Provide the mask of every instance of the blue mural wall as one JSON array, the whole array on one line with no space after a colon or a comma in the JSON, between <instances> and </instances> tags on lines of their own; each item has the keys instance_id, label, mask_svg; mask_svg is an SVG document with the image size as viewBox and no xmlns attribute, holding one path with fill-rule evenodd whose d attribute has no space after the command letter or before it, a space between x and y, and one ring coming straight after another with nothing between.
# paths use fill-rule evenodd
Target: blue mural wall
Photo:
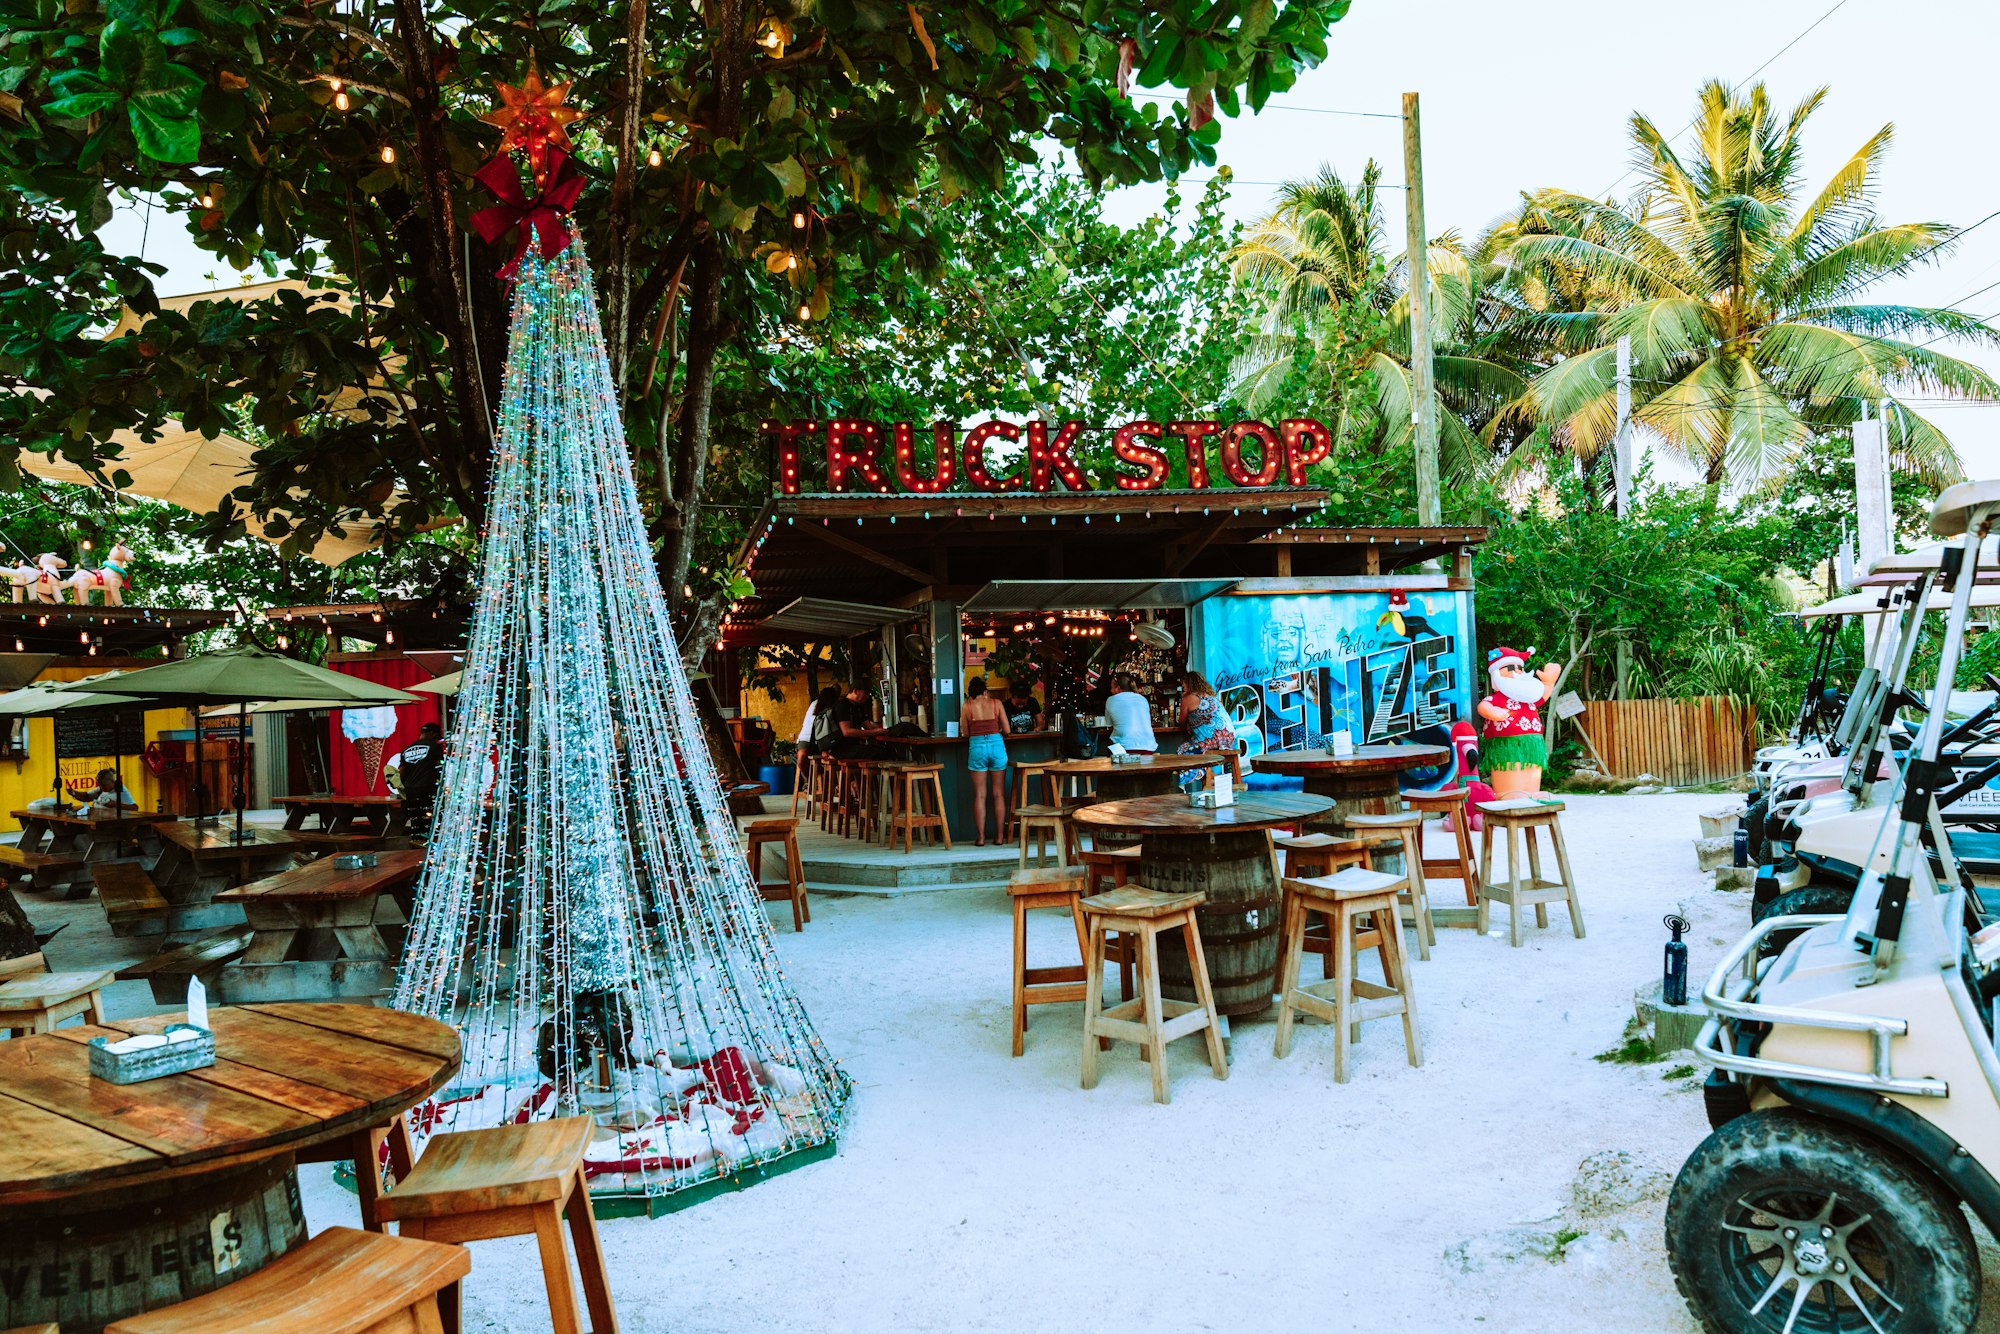
<instances>
[{"instance_id":1,"label":"blue mural wall","mask_svg":"<svg viewBox=\"0 0 2000 1334\"><path fill-rule=\"evenodd\" d=\"M1474 666L1476 644L1469 593L1410 592L1407 608L1395 612L1386 593L1214 596L1194 606L1196 661L1215 688L1245 753L1324 747L1330 734L1346 729L1357 745L1413 740L1448 746L1451 723L1470 718L1480 676ZM1405 780L1411 786L1437 786L1453 777L1453 764L1434 771L1412 771Z\"/></svg>"}]
</instances>

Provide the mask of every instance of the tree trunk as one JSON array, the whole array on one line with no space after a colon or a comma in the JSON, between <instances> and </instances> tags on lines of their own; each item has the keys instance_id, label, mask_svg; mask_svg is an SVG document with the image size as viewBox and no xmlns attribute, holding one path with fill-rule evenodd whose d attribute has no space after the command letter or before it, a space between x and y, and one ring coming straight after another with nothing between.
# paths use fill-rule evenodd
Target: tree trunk
<instances>
[{"instance_id":1,"label":"tree trunk","mask_svg":"<svg viewBox=\"0 0 2000 1334\"><path fill-rule=\"evenodd\" d=\"M666 579L670 608L682 614L688 601L684 591L693 560L709 445L716 355L727 336L721 306L725 240L711 227L694 241L685 387L681 404L678 457L674 480L675 511L668 516L671 543ZM740 124L745 52L744 0L714 0L715 34L712 63L714 110L707 136L712 139L735 139Z\"/></svg>"},{"instance_id":2,"label":"tree trunk","mask_svg":"<svg viewBox=\"0 0 2000 1334\"><path fill-rule=\"evenodd\" d=\"M33 926L12 891L4 885L0 885L0 959L14 959L35 953L38 949Z\"/></svg>"},{"instance_id":3,"label":"tree trunk","mask_svg":"<svg viewBox=\"0 0 2000 1334\"><path fill-rule=\"evenodd\" d=\"M475 529L483 517L484 487L479 484L491 463L492 415L482 387L483 378L474 346L469 290L459 252L459 230L454 209L456 190L448 149L437 126L444 113L438 97L432 37L421 0L395 0L396 28L401 43L417 151L417 174L422 183L427 214L425 268L427 280L443 305L448 296L449 312L438 331L444 337L452 376L452 391L463 450L457 461L460 487L474 502L467 516Z\"/></svg>"},{"instance_id":4,"label":"tree trunk","mask_svg":"<svg viewBox=\"0 0 2000 1334\"><path fill-rule=\"evenodd\" d=\"M632 206L638 161L638 145L642 114L647 0L628 0L624 71L617 103L618 153L610 200L609 248L602 287L601 315L614 385L623 385L631 347L632 248L637 229Z\"/></svg>"}]
</instances>

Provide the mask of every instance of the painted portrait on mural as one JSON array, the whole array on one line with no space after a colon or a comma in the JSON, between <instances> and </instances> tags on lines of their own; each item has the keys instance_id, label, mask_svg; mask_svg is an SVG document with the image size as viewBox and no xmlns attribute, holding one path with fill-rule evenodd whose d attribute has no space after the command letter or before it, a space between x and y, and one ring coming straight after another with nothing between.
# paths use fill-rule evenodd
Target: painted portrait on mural
<instances>
[{"instance_id":1,"label":"painted portrait on mural","mask_svg":"<svg viewBox=\"0 0 2000 1334\"><path fill-rule=\"evenodd\" d=\"M1454 591L1404 595L1387 593L1215 596L1194 607L1198 656L1246 753L1324 747L1335 732L1348 731L1357 745L1407 741L1449 745L1451 723L1471 716L1476 673L1469 596ZM1412 771L1405 780L1412 787L1439 787L1452 779L1457 765L1450 761L1437 769Z\"/></svg>"}]
</instances>

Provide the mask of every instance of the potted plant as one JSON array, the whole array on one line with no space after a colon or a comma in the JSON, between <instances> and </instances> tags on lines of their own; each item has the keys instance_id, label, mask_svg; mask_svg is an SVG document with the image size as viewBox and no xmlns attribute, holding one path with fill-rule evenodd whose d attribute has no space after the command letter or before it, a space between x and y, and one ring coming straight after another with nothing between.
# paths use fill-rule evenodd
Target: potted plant
<instances>
[{"instance_id":1,"label":"potted plant","mask_svg":"<svg viewBox=\"0 0 2000 1334\"><path fill-rule=\"evenodd\" d=\"M773 796L786 796L792 794L795 778L795 763L796 743L792 741L779 740L772 742L770 761L758 768L758 779L769 785L769 794Z\"/></svg>"}]
</instances>

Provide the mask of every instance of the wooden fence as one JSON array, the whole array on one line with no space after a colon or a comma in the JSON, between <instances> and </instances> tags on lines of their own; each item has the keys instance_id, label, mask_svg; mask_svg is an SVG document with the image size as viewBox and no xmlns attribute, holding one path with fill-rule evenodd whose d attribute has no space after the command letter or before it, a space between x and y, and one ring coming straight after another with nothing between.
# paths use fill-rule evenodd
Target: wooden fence
<instances>
[{"instance_id":1,"label":"wooden fence","mask_svg":"<svg viewBox=\"0 0 2000 1334\"><path fill-rule=\"evenodd\" d=\"M1727 696L1706 696L1689 698L1586 702L1584 713L1571 724L1580 724L1611 776L1627 779L1648 773L1669 784L1684 785L1723 781L1747 771L1754 755L1756 732L1754 713L1745 705Z\"/></svg>"}]
</instances>

